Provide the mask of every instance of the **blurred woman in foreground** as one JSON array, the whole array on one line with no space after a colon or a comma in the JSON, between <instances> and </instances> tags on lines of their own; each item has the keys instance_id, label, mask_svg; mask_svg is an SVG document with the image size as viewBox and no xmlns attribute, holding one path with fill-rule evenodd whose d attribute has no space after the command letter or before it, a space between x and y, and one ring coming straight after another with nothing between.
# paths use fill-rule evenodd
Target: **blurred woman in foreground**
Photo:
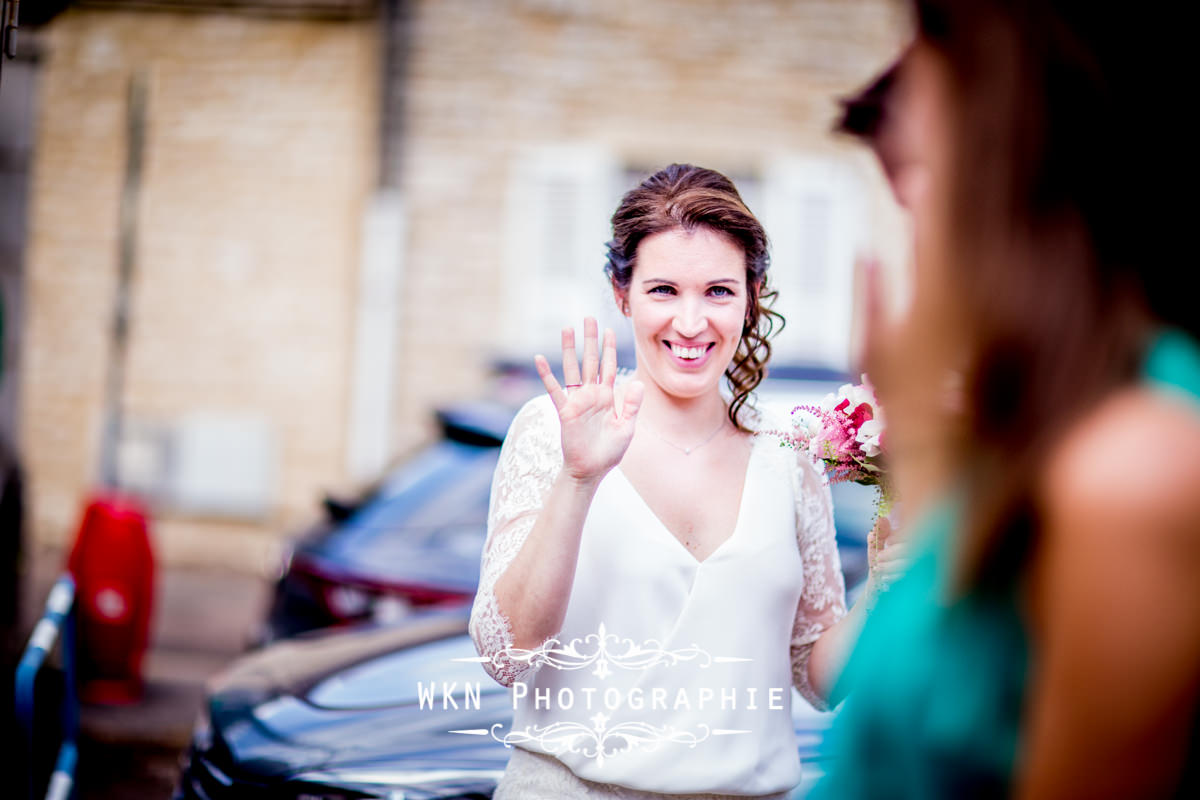
<instances>
[{"instance_id":1,"label":"blurred woman in foreground","mask_svg":"<svg viewBox=\"0 0 1200 800\"><path fill-rule=\"evenodd\" d=\"M896 469L906 505L924 506L913 530L927 552L881 601L842 679L851 692L833 739L838 758L821 797L1119 797L1198 796L1200 780L1200 372L1200 314L1178 281L1191 248L1192 207L1174 196L1197 185L1195 148L1176 139L1170 112L1192 93L1185 25L1114 3L915 0L919 37L899 70L894 109L923 134L914 140L924 184L909 202L916 228L917 274L913 307L903 332L870 349L868 369L888 410ZM944 412L944 376L961 369L964 376L961 414ZM939 452L941 470L906 473L906 453Z\"/></svg>"}]
</instances>

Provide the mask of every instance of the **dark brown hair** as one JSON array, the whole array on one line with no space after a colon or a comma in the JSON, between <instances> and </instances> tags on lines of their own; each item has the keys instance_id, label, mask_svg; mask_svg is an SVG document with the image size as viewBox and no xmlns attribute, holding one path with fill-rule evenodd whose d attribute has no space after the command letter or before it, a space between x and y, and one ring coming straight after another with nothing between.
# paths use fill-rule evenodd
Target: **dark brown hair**
<instances>
[{"instance_id":1,"label":"dark brown hair","mask_svg":"<svg viewBox=\"0 0 1200 800\"><path fill-rule=\"evenodd\" d=\"M783 317L768 307L777 294L768 288L767 275L769 261L767 237L762 226L747 207L731 180L716 171L685 164L673 164L650 176L624 196L612 218L613 238L608 244L608 257L605 271L615 290L627 293L636 263L638 245L648 236L673 229L694 230L698 227L705 227L723 234L740 247L745 255L747 294L747 308L741 337L732 363L725 373L732 391L732 399L728 411L729 419L739 430L748 430L741 420L740 411L766 374L766 365L771 353L768 337L784 324Z\"/></svg>"},{"instance_id":2,"label":"dark brown hair","mask_svg":"<svg viewBox=\"0 0 1200 800\"><path fill-rule=\"evenodd\" d=\"M840 99L841 113L834 125L834 132L856 136L871 145L875 142L881 130L887 122L889 103L893 94L900 67L900 60L897 60L876 77L868 84L851 95Z\"/></svg>"},{"instance_id":3,"label":"dark brown hair","mask_svg":"<svg viewBox=\"0 0 1200 800\"><path fill-rule=\"evenodd\" d=\"M1170 193L1170 185L1194 187L1196 158L1192 145L1168 146L1177 125L1161 124L1189 93L1183 26L1151 13L1130 13L1124 5L1060 0L915 0L919 41L939 60L949 89L950 175L942 214L948 222L940 256L966 354L965 411L954 457L966 482L965 537L959 544L959 589L1010 587L1035 545L1041 514L1037 488L1045 458L1064 431L1116 389L1134 381L1153 325L1171 325L1200 334L1200 319L1175 283L1190 231L1183 204Z\"/></svg>"}]
</instances>

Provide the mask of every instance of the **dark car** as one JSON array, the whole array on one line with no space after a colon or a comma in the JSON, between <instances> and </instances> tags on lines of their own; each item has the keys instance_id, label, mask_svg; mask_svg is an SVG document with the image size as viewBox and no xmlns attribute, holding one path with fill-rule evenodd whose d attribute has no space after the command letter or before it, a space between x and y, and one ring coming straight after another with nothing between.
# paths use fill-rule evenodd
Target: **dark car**
<instances>
[{"instance_id":1,"label":"dark car","mask_svg":"<svg viewBox=\"0 0 1200 800\"><path fill-rule=\"evenodd\" d=\"M509 690L492 681L475 660L475 650L467 634L465 608L418 613L399 625L373 625L286 640L244 657L214 681L205 712L198 723L174 797L178 800L231 800L238 798L302 800L347 800L354 798L409 800L489 798L512 752L490 734L495 724L506 730L513 716ZM795 697L792 711L805 778L795 795L799 798L825 769L817 749L833 715L819 713ZM433 703L422 703L419 688L438 685ZM466 699L464 688L478 686L477 703Z\"/></svg>"},{"instance_id":2,"label":"dark car","mask_svg":"<svg viewBox=\"0 0 1200 800\"><path fill-rule=\"evenodd\" d=\"M277 583L261 644L312 629L372 619L386 621L401 618L415 609L468 603L473 597L479 578L479 559L485 537L489 490L501 443L515 411L501 404L471 403L438 412L442 437L400 466L355 502L325 499L324 518L296 540Z\"/></svg>"},{"instance_id":3,"label":"dark car","mask_svg":"<svg viewBox=\"0 0 1200 800\"><path fill-rule=\"evenodd\" d=\"M296 540L278 581L260 644L313 629L368 620L395 621L417 609L468 603L473 597L479 577L479 559L485 537L490 484L503 438L518 405L541 388L535 378L512 366L508 370L510 403L469 403L438 412L442 437L389 474L384 480L353 503L326 499L323 518ZM841 484L833 486L836 524L848 586L857 584L866 571L865 538L873 517L874 493L866 487ZM842 373L824 368L786 366L776 367L758 392L761 401L786 414L794 404L816 402L849 379Z\"/></svg>"}]
</instances>

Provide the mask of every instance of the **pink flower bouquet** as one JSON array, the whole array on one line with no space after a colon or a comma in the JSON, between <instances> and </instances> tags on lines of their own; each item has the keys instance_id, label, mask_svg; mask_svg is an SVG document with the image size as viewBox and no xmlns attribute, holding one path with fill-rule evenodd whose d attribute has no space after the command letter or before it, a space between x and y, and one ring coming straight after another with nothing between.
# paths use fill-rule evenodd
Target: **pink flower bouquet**
<instances>
[{"instance_id":1,"label":"pink flower bouquet","mask_svg":"<svg viewBox=\"0 0 1200 800\"><path fill-rule=\"evenodd\" d=\"M792 412L793 429L784 434L785 444L807 452L815 461L822 463L829 480L833 482L849 481L879 487L880 497L879 513L886 516L891 506L885 470L885 429L882 412L865 374L860 385L844 384L836 394L828 394L819 406L807 405L797 406Z\"/></svg>"}]
</instances>

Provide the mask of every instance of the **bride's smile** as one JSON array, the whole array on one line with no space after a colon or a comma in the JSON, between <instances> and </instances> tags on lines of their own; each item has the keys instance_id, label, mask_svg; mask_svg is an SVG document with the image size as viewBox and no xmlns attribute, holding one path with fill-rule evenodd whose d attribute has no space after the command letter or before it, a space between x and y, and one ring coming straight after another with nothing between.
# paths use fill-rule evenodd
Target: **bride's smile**
<instances>
[{"instance_id":1,"label":"bride's smile","mask_svg":"<svg viewBox=\"0 0 1200 800\"><path fill-rule=\"evenodd\" d=\"M715 342L696 346L690 346L676 342L665 342L666 345L670 347L674 355L684 362L695 362L708 353L711 348L715 346Z\"/></svg>"}]
</instances>

